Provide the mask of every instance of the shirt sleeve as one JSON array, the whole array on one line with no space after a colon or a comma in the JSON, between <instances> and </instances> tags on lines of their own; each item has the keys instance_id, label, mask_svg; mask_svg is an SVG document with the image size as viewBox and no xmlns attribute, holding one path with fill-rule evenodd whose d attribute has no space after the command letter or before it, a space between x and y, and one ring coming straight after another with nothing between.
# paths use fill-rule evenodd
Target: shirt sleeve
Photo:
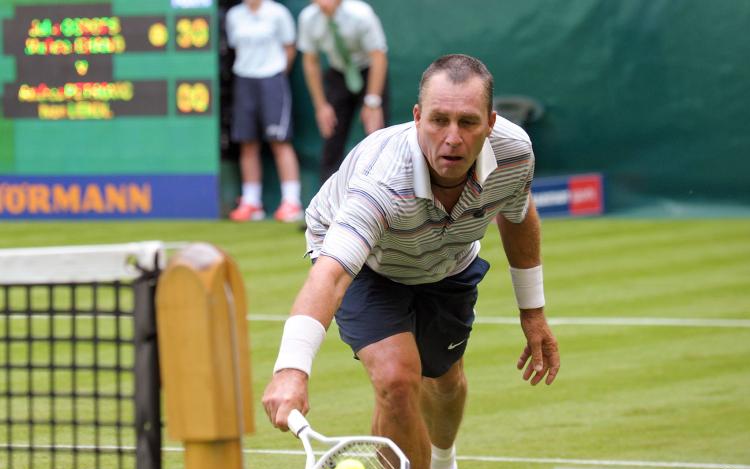
<instances>
[{"instance_id":1,"label":"shirt sleeve","mask_svg":"<svg viewBox=\"0 0 750 469\"><path fill-rule=\"evenodd\" d=\"M336 259L351 276L356 276L364 264L373 247L381 238L388 226L391 210L391 199L387 190L374 181L361 177L351 181L344 200L327 232L320 254Z\"/></svg>"},{"instance_id":2,"label":"shirt sleeve","mask_svg":"<svg viewBox=\"0 0 750 469\"><path fill-rule=\"evenodd\" d=\"M523 167L522 172L519 176L518 184L512 198L501 210L501 212L505 218L514 223L521 223L525 218L528 211L530 196L530 190L534 175L535 163L535 157L533 151L527 154L527 164Z\"/></svg>"},{"instance_id":3,"label":"shirt sleeve","mask_svg":"<svg viewBox=\"0 0 750 469\"><path fill-rule=\"evenodd\" d=\"M234 21L234 15L232 11L233 10L229 10L226 16L225 23L225 29L227 37L227 42L230 48L236 48L236 43Z\"/></svg>"},{"instance_id":4,"label":"shirt sleeve","mask_svg":"<svg viewBox=\"0 0 750 469\"><path fill-rule=\"evenodd\" d=\"M365 22L364 23L364 33L362 39L362 47L367 53L377 50L387 52L387 44L385 35L380 21L378 17L372 9L373 8L368 8L368 14Z\"/></svg>"},{"instance_id":5,"label":"shirt sleeve","mask_svg":"<svg viewBox=\"0 0 750 469\"><path fill-rule=\"evenodd\" d=\"M294 44L296 36L294 21L292 16L288 9L282 6L281 9L282 13L279 16L279 37L283 45L287 45Z\"/></svg>"},{"instance_id":6,"label":"shirt sleeve","mask_svg":"<svg viewBox=\"0 0 750 469\"><path fill-rule=\"evenodd\" d=\"M316 52L315 42L311 34L312 26L312 18L310 14L310 10L305 9L299 14L298 20L297 49L304 53L305 52Z\"/></svg>"}]
</instances>

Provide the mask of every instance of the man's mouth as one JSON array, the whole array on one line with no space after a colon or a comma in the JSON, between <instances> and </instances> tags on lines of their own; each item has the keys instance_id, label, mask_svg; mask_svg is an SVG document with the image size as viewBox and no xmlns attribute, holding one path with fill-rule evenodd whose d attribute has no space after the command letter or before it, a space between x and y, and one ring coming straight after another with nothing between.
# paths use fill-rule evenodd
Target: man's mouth
<instances>
[{"instance_id":1,"label":"man's mouth","mask_svg":"<svg viewBox=\"0 0 750 469\"><path fill-rule=\"evenodd\" d=\"M443 158L449 161L455 162L464 159L460 156L448 155L444 155Z\"/></svg>"}]
</instances>

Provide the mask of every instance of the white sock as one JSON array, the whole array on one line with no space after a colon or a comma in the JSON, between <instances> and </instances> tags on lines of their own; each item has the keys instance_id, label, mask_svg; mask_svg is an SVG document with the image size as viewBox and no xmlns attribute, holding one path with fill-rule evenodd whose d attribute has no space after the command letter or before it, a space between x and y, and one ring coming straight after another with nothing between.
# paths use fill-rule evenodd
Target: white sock
<instances>
[{"instance_id":1,"label":"white sock","mask_svg":"<svg viewBox=\"0 0 750 469\"><path fill-rule=\"evenodd\" d=\"M300 199L301 189L301 185L299 180L281 181L281 189L282 201L292 203L297 205L301 205Z\"/></svg>"},{"instance_id":2,"label":"white sock","mask_svg":"<svg viewBox=\"0 0 750 469\"><path fill-rule=\"evenodd\" d=\"M455 445L454 445L447 449L442 449L431 444L431 469L457 469L455 449Z\"/></svg>"},{"instance_id":3,"label":"white sock","mask_svg":"<svg viewBox=\"0 0 750 469\"><path fill-rule=\"evenodd\" d=\"M262 192L262 183L247 182L242 184L242 203L247 204L258 206L262 206L261 196Z\"/></svg>"}]
</instances>

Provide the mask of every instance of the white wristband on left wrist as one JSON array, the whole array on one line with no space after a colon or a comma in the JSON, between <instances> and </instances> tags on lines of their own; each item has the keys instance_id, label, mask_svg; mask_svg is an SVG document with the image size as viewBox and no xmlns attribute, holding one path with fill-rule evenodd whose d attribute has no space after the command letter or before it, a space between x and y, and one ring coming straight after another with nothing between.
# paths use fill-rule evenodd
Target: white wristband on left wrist
<instances>
[{"instance_id":1,"label":"white wristband on left wrist","mask_svg":"<svg viewBox=\"0 0 750 469\"><path fill-rule=\"evenodd\" d=\"M510 267L510 273L514 291L519 309L534 309L543 307L545 303L542 266L540 265L527 269L522 269Z\"/></svg>"}]
</instances>

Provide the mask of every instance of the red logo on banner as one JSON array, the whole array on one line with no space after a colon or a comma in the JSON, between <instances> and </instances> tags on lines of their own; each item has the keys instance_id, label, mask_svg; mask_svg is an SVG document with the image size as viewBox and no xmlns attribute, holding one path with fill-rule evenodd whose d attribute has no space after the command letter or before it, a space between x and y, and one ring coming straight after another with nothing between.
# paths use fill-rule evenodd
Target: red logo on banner
<instances>
[{"instance_id":1,"label":"red logo on banner","mask_svg":"<svg viewBox=\"0 0 750 469\"><path fill-rule=\"evenodd\" d=\"M569 181L569 189L570 193L569 208L572 215L597 215L602 213L604 208L604 203L602 177L598 175L590 175L572 176Z\"/></svg>"}]
</instances>

